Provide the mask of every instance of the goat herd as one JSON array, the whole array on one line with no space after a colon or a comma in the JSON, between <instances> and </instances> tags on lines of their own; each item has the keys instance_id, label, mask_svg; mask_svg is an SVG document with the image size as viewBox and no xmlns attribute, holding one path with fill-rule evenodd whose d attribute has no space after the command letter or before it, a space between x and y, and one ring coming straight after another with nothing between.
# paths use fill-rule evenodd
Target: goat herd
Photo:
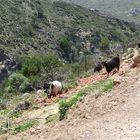
<instances>
[{"instance_id":1,"label":"goat herd","mask_svg":"<svg viewBox=\"0 0 140 140\"><path fill-rule=\"evenodd\" d=\"M112 58L110 61L106 61L100 62L95 66L94 71L95 72L100 72L104 67L106 70L107 74L107 78L108 78L112 71L116 69L118 71L119 71L120 65L120 59L118 54L117 56ZM58 81L54 81L52 82L48 83L50 84L45 83L47 84L44 84L44 88L47 92L49 88L48 97L49 98L51 98L51 96L55 97L59 94L62 94L64 92L62 83ZM140 43L136 45L138 46L139 49L140 47ZM65 92L67 92L66 90Z\"/></svg>"},{"instance_id":2,"label":"goat herd","mask_svg":"<svg viewBox=\"0 0 140 140\"><path fill-rule=\"evenodd\" d=\"M119 56L115 56L117 57L113 57L110 61L104 61L97 64L94 69L94 72L99 72L104 68L106 69L107 73L107 77L109 77L109 75L113 69L117 69L119 71L120 64L120 60ZM58 95L62 94L63 90L63 86L61 82L57 81L53 81L53 82L48 83L50 84L45 83L44 86L44 88L47 92L49 88L48 97L49 98L53 97L51 96L56 97Z\"/></svg>"}]
</instances>

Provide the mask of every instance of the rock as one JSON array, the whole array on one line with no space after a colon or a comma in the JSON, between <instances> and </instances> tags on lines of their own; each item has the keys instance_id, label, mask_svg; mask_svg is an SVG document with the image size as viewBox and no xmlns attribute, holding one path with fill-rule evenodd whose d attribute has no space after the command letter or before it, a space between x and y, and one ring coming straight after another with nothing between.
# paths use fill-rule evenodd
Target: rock
<instances>
[{"instance_id":1,"label":"rock","mask_svg":"<svg viewBox=\"0 0 140 140\"><path fill-rule=\"evenodd\" d=\"M13 113L18 112L24 110L28 110L32 105L32 103L28 101L23 102L25 103L21 103L17 105L13 111Z\"/></svg>"},{"instance_id":2,"label":"rock","mask_svg":"<svg viewBox=\"0 0 140 140\"><path fill-rule=\"evenodd\" d=\"M129 61L127 60L122 61L125 63L129 63Z\"/></svg>"},{"instance_id":3,"label":"rock","mask_svg":"<svg viewBox=\"0 0 140 140\"><path fill-rule=\"evenodd\" d=\"M38 91L37 89L37 94L43 94L44 92L44 90L39 89Z\"/></svg>"},{"instance_id":4,"label":"rock","mask_svg":"<svg viewBox=\"0 0 140 140\"><path fill-rule=\"evenodd\" d=\"M122 70L121 73L120 71L118 75L121 76L125 74L124 70L123 72Z\"/></svg>"},{"instance_id":5,"label":"rock","mask_svg":"<svg viewBox=\"0 0 140 140\"><path fill-rule=\"evenodd\" d=\"M86 114L82 117L85 119L91 119L91 116L88 114Z\"/></svg>"},{"instance_id":6,"label":"rock","mask_svg":"<svg viewBox=\"0 0 140 140\"><path fill-rule=\"evenodd\" d=\"M18 65L14 59L15 58L13 58L9 56L3 52L0 52L0 83L6 78L7 78L9 74L10 74L18 68L17 65Z\"/></svg>"},{"instance_id":7,"label":"rock","mask_svg":"<svg viewBox=\"0 0 140 140\"><path fill-rule=\"evenodd\" d=\"M8 140L6 137L2 136L0 136L0 140Z\"/></svg>"},{"instance_id":8,"label":"rock","mask_svg":"<svg viewBox=\"0 0 140 140\"><path fill-rule=\"evenodd\" d=\"M2 109L6 109L6 104L2 103L0 103L0 111Z\"/></svg>"},{"instance_id":9,"label":"rock","mask_svg":"<svg viewBox=\"0 0 140 140\"><path fill-rule=\"evenodd\" d=\"M91 119L92 117L91 116L87 116L87 119Z\"/></svg>"},{"instance_id":10,"label":"rock","mask_svg":"<svg viewBox=\"0 0 140 140\"><path fill-rule=\"evenodd\" d=\"M25 97L30 95L30 93L25 93L21 96Z\"/></svg>"},{"instance_id":11,"label":"rock","mask_svg":"<svg viewBox=\"0 0 140 140\"><path fill-rule=\"evenodd\" d=\"M127 13L128 13L128 16L136 16L140 15L140 8L132 8L130 9L129 10Z\"/></svg>"},{"instance_id":12,"label":"rock","mask_svg":"<svg viewBox=\"0 0 140 140\"><path fill-rule=\"evenodd\" d=\"M120 79L114 79L114 85L120 85L121 83Z\"/></svg>"}]
</instances>

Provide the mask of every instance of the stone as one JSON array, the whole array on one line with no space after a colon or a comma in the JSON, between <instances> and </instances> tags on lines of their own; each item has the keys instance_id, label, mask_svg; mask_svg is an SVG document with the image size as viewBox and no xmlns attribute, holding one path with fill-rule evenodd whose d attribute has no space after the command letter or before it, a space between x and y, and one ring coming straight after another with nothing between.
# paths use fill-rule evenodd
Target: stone
<instances>
[{"instance_id":1,"label":"stone","mask_svg":"<svg viewBox=\"0 0 140 140\"><path fill-rule=\"evenodd\" d=\"M121 83L120 79L114 79L114 85L120 85Z\"/></svg>"},{"instance_id":2,"label":"stone","mask_svg":"<svg viewBox=\"0 0 140 140\"><path fill-rule=\"evenodd\" d=\"M30 93L25 93L21 96L25 97L30 95Z\"/></svg>"}]
</instances>

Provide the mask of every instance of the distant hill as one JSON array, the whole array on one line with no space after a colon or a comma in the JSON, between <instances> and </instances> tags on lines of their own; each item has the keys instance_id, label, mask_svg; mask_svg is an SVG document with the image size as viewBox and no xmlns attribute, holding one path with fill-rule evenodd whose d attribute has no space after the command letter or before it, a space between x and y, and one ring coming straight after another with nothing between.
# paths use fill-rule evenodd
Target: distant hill
<instances>
[{"instance_id":1,"label":"distant hill","mask_svg":"<svg viewBox=\"0 0 140 140\"><path fill-rule=\"evenodd\" d=\"M5 51L5 52L14 56L18 55L33 54L40 54L45 55L49 53L53 53L57 54L61 58L68 60L71 54L75 59L80 51L85 51L90 50L91 45L99 48L106 47L111 42L134 42L138 39L139 35L139 28L135 24L126 22L113 18L105 17L101 15L97 12L92 11L73 4L67 4L63 2L52 2L48 0L36 0L32 1L26 0L21 1L17 0L12 1L6 0L1 0L0 7L0 49Z\"/></svg>"},{"instance_id":2,"label":"distant hill","mask_svg":"<svg viewBox=\"0 0 140 140\"><path fill-rule=\"evenodd\" d=\"M92 8L93 9L98 9L102 11L106 11L106 12L111 14L112 16L125 20L133 22L140 23L140 13L136 11L135 10L135 9L139 9L140 7L140 1L138 0L61 0L59 1L63 1L77 4L90 9ZM130 13L130 11L133 11L133 13Z\"/></svg>"}]
</instances>

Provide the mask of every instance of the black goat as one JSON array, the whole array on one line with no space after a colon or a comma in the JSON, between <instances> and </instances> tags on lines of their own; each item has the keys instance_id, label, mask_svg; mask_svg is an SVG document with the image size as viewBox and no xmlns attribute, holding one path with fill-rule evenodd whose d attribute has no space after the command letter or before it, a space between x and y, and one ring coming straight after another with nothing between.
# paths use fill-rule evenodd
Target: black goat
<instances>
[{"instance_id":1,"label":"black goat","mask_svg":"<svg viewBox=\"0 0 140 140\"><path fill-rule=\"evenodd\" d=\"M117 68L118 72L119 70L120 64L120 60L119 56L113 58L108 62L102 62L102 64L106 69L108 75L107 76L108 78L110 73L113 69Z\"/></svg>"},{"instance_id":2,"label":"black goat","mask_svg":"<svg viewBox=\"0 0 140 140\"><path fill-rule=\"evenodd\" d=\"M50 84L46 82L45 81L43 88L46 90L44 92L48 93L50 88Z\"/></svg>"},{"instance_id":3,"label":"black goat","mask_svg":"<svg viewBox=\"0 0 140 140\"><path fill-rule=\"evenodd\" d=\"M103 67L102 63L99 63L95 66L94 71L94 72L98 71L99 73L101 71Z\"/></svg>"}]
</instances>

